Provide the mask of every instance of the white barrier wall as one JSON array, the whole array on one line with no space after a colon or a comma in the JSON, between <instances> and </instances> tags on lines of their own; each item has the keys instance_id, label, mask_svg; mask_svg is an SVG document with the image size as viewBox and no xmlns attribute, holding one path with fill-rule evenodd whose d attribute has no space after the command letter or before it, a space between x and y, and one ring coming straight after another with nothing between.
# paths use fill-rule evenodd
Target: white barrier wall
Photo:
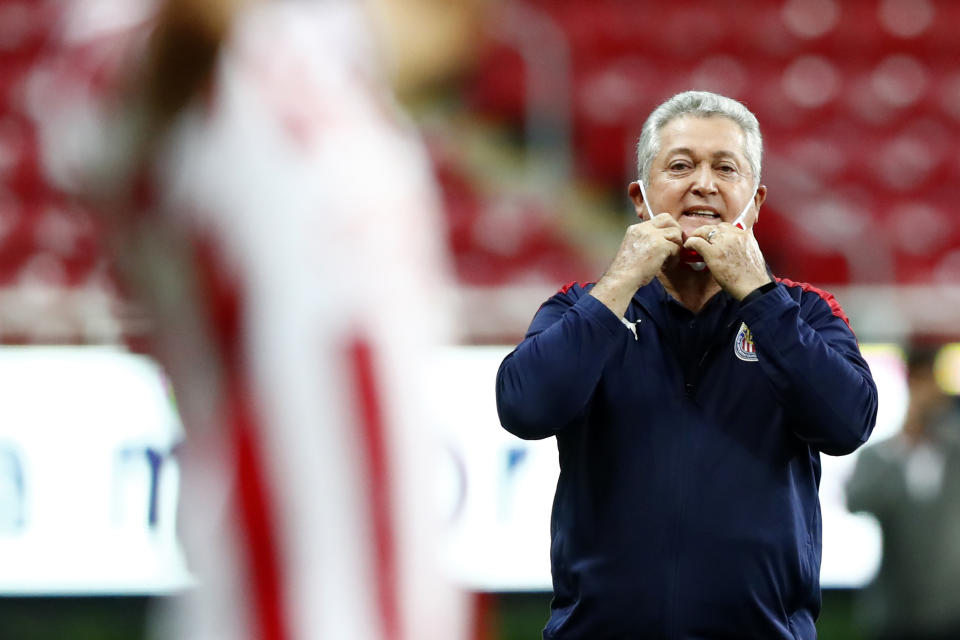
<instances>
[{"instance_id":1,"label":"white barrier wall","mask_svg":"<svg viewBox=\"0 0 960 640\"><path fill-rule=\"evenodd\" d=\"M176 449L184 434L161 370L148 359L111 348L71 347L0 347L0 594L74 594L167 593L187 587L191 580L176 538L176 505L179 477ZM494 404L494 379L499 364L509 347L454 347L439 353L433 370L431 419L443 446L436 490L449 533L443 553L455 577L467 587L485 590L549 590L549 516L558 470L555 440L522 441L500 428ZM824 458L822 487L824 542L822 577L824 587L862 585L878 567L880 552L879 530L872 519L847 513L841 489L856 457ZM907 401L902 360L896 347L869 344L864 349L880 389L881 410L874 441L896 432Z\"/></svg>"},{"instance_id":2,"label":"white barrier wall","mask_svg":"<svg viewBox=\"0 0 960 640\"><path fill-rule=\"evenodd\" d=\"M0 347L0 583L0 592L25 594L164 593L180 589L190 582L176 537L175 516L179 476L175 449L183 431L160 369L148 359L111 348L88 347Z\"/></svg>"}]
</instances>

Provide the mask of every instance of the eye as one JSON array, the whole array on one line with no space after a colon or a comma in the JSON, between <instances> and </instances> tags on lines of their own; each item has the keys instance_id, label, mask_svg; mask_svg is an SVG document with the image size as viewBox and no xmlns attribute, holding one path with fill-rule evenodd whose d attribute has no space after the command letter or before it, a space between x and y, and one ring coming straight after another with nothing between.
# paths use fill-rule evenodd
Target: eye
<instances>
[{"instance_id":1,"label":"eye","mask_svg":"<svg viewBox=\"0 0 960 640\"><path fill-rule=\"evenodd\" d=\"M716 167L716 170L721 173L731 175L739 173L739 172L736 166L728 163L722 163Z\"/></svg>"},{"instance_id":2,"label":"eye","mask_svg":"<svg viewBox=\"0 0 960 640\"><path fill-rule=\"evenodd\" d=\"M669 170L678 172L686 170L690 168L690 163L686 161L682 160L675 160L668 165Z\"/></svg>"}]
</instances>

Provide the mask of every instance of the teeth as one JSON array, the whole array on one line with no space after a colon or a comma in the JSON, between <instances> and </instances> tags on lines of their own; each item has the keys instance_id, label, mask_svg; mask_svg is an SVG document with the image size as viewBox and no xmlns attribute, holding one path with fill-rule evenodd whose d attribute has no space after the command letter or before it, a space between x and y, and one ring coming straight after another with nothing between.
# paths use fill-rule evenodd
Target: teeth
<instances>
[{"instance_id":1,"label":"teeth","mask_svg":"<svg viewBox=\"0 0 960 640\"><path fill-rule=\"evenodd\" d=\"M694 215L706 217L714 217L717 215L710 211L698 210L691 210L687 211L687 215Z\"/></svg>"}]
</instances>

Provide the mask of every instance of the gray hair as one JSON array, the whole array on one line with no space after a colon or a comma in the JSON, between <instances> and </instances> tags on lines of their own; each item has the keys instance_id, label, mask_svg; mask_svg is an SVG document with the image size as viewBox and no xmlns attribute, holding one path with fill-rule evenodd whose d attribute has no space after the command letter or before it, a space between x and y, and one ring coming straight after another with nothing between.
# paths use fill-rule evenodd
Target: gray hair
<instances>
[{"instance_id":1,"label":"gray hair","mask_svg":"<svg viewBox=\"0 0 960 640\"><path fill-rule=\"evenodd\" d=\"M660 132L668 123L677 118L688 115L700 117L726 117L738 124L744 133L744 153L752 171L755 186L760 183L763 146L759 123L755 115L741 103L735 100L715 93L703 91L688 91L676 95L664 102L653 111L644 124L637 147L637 160L639 175L645 186L649 186L649 176L653 161L660 149Z\"/></svg>"}]
</instances>

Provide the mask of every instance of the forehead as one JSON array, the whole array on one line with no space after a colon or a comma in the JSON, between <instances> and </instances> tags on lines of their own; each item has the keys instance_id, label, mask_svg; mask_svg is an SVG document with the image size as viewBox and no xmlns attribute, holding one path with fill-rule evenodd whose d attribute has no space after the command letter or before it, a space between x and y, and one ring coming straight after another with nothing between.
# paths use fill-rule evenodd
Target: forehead
<instances>
[{"instance_id":1,"label":"forehead","mask_svg":"<svg viewBox=\"0 0 960 640\"><path fill-rule=\"evenodd\" d=\"M735 121L723 116L714 116L704 117L688 115L673 119L660 130L658 158L676 149L686 149L697 155L712 156L721 154L734 156L745 160L745 136L743 130Z\"/></svg>"}]
</instances>

